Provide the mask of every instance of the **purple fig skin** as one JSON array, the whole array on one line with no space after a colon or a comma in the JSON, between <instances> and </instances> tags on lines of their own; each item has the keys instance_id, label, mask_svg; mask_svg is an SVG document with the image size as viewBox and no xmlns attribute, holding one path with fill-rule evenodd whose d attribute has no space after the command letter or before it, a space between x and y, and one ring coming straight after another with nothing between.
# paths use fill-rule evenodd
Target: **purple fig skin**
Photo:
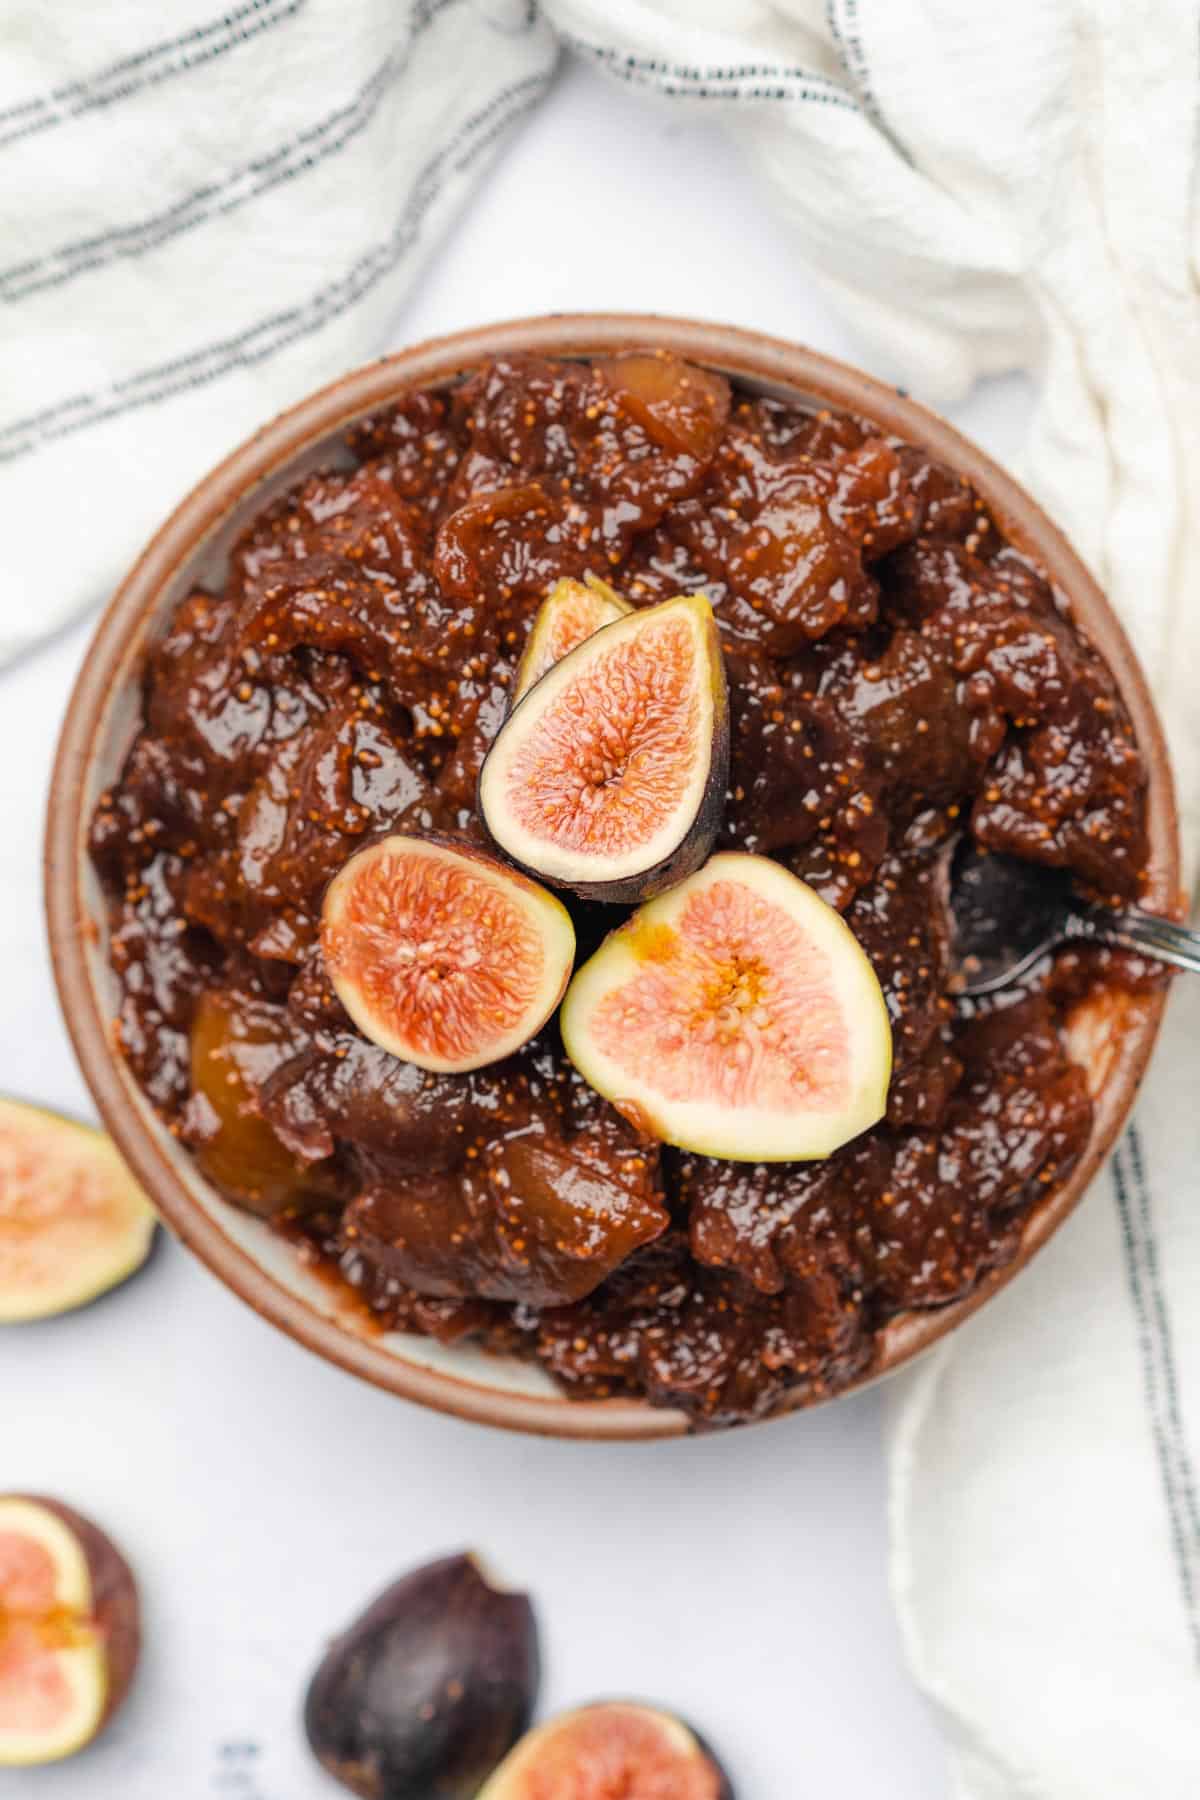
<instances>
[{"instance_id":1,"label":"purple fig skin","mask_svg":"<svg viewBox=\"0 0 1200 1800\"><path fill-rule=\"evenodd\" d=\"M102 1733L126 1697L138 1665L141 1649L140 1601L136 1580L126 1559L112 1540L93 1522L63 1502L41 1494L2 1495L6 1499L19 1499L53 1514L77 1540L83 1552L92 1589L91 1619L103 1637L107 1669L107 1690L104 1710L91 1742Z\"/></svg>"},{"instance_id":2,"label":"purple fig skin","mask_svg":"<svg viewBox=\"0 0 1200 1800\"><path fill-rule=\"evenodd\" d=\"M499 844L492 834L481 800L482 767L476 793L476 812L490 843L498 855L543 885L572 893L581 899L615 905L634 905L666 892L703 866L711 854L722 822L728 795L731 744L728 687L719 643L713 660L714 694L713 739L709 775L692 824L670 856L649 869L619 881L589 882L584 874L569 881L551 877L515 860ZM520 700L517 710L536 694L536 685ZM586 868L585 858L580 859L581 870Z\"/></svg>"},{"instance_id":3,"label":"purple fig skin","mask_svg":"<svg viewBox=\"0 0 1200 1800\"><path fill-rule=\"evenodd\" d=\"M687 1721L683 1721L696 1739L698 1749L712 1765L718 1776L720 1785L718 1800L738 1800L727 1769L708 1739Z\"/></svg>"},{"instance_id":4,"label":"purple fig skin","mask_svg":"<svg viewBox=\"0 0 1200 1800\"><path fill-rule=\"evenodd\" d=\"M423 1566L387 1588L329 1648L310 1682L303 1711L308 1743L325 1770L364 1800L470 1800L530 1724L540 1682L540 1658L536 1620L527 1596L493 1589L470 1556L462 1553Z\"/></svg>"}]
</instances>

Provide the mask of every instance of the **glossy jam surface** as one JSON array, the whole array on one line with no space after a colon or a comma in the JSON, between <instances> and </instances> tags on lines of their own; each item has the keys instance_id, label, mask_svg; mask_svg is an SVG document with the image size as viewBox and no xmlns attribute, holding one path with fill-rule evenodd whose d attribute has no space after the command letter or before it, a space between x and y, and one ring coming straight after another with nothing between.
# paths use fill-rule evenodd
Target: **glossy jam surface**
<instances>
[{"instance_id":1,"label":"glossy jam surface","mask_svg":"<svg viewBox=\"0 0 1200 1800\"><path fill-rule=\"evenodd\" d=\"M1148 978L1119 958L1075 951L1002 1000L957 1012L947 992L946 862L965 831L985 846L1072 871L1100 897L1136 896L1145 864L1144 771L1115 684L1050 587L956 474L858 420L754 398L666 355L647 353L586 365L512 359L486 366L450 394L417 393L352 432L345 455L262 510L234 549L223 589L186 598L147 660L142 731L93 821L92 852L109 896L121 1048L156 1106L230 1196L269 1214L352 1285L382 1322L538 1359L576 1396L638 1393L712 1423L756 1417L793 1390L817 1400L870 1366L879 1327L901 1309L947 1303L1015 1252L1025 1216L1075 1165L1092 1123L1085 1078L1063 1052L1065 1009L1097 984ZM758 1166L684 1156L638 1136L568 1065L552 1025L509 1061L462 1075L427 1075L363 1038L332 993L317 943L323 892L352 854L385 832L441 832L480 842L474 788L536 609L556 579L592 573L638 605L703 588L716 607L730 682L733 764L720 844L775 856L841 910L878 971L894 1030L895 1062L886 1121L823 1162ZM581 961L624 911L572 902Z\"/></svg>"}]
</instances>

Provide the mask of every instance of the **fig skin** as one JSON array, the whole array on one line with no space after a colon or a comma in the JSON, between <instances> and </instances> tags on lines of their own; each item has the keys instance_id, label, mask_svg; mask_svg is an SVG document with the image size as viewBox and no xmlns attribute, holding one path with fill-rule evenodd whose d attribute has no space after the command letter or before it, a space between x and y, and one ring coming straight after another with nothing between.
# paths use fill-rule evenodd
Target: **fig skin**
<instances>
[{"instance_id":1,"label":"fig skin","mask_svg":"<svg viewBox=\"0 0 1200 1800\"><path fill-rule=\"evenodd\" d=\"M0 1095L0 1326L39 1321L90 1305L130 1279L147 1263L159 1235L156 1213L106 1133L95 1127L24 1100ZM87 1176L102 1184L108 1203L108 1217L97 1233L95 1216L81 1220L82 1243L70 1244L71 1219L66 1211L39 1215L34 1231L16 1229L8 1239L9 1216L19 1222L20 1180L42 1156L51 1181L59 1162L66 1173ZM16 1146L11 1192L4 1177L5 1143Z\"/></svg>"},{"instance_id":2,"label":"fig skin","mask_svg":"<svg viewBox=\"0 0 1200 1800\"><path fill-rule=\"evenodd\" d=\"M559 1777L570 1777L570 1800L588 1800L590 1789L587 1762L599 1746L610 1749L614 1739L624 1736L629 1760L619 1773L626 1783L632 1775L635 1785L619 1787L634 1800L639 1795L638 1773L654 1779L653 1794L678 1796L678 1800L736 1800L730 1777L709 1744L689 1725L675 1715L640 1701L598 1701L558 1715L527 1734L499 1767L480 1792L477 1800L544 1800L560 1791ZM595 1770L596 1800L617 1791L611 1784L617 1769ZM578 1761L572 1758L572 1739L576 1739Z\"/></svg>"},{"instance_id":3,"label":"fig skin","mask_svg":"<svg viewBox=\"0 0 1200 1800\"><path fill-rule=\"evenodd\" d=\"M44 1760L61 1760L86 1748L101 1735L126 1698L140 1659L141 1635L140 1601L136 1580L126 1558L109 1537L92 1521L62 1501L40 1494L0 1493L0 1505L10 1500L41 1509L55 1518L77 1540L87 1567L92 1595L89 1619L102 1642L106 1679L104 1703L95 1727L83 1741ZM0 1752L0 1767L5 1763Z\"/></svg>"},{"instance_id":4,"label":"fig skin","mask_svg":"<svg viewBox=\"0 0 1200 1800\"><path fill-rule=\"evenodd\" d=\"M704 608L709 690L712 706L710 755L706 782L696 801L692 821L671 852L652 865L619 877L591 880L587 873L588 852L578 852L578 867L568 875L548 870L520 857L504 839L503 829L488 810L503 805L501 795L489 798L489 772L497 767L507 733L545 700L546 684L560 671L584 666L582 661L599 638L630 626L628 614L603 627L565 656L520 698L485 757L477 785L476 810L489 840L503 857L534 879L573 894L584 900L616 905L633 905L664 893L703 866L712 851L722 823L727 798L731 748L728 684L719 633L706 595L678 595L651 608L633 609L633 616L645 619L652 613L683 603Z\"/></svg>"},{"instance_id":5,"label":"fig skin","mask_svg":"<svg viewBox=\"0 0 1200 1800\"><path fill-rule=\"evenodd\" d=\"M540 1655L535 1617L527 1596L494 1589L470 1555L460 1553L423 1566L392 1585L331 1645L313 1677L304 1704L304 1726L310 1746L325 1770L364 1800L470 1800L530 1724L540 1681Z\"/></svg>"}]
</instances>

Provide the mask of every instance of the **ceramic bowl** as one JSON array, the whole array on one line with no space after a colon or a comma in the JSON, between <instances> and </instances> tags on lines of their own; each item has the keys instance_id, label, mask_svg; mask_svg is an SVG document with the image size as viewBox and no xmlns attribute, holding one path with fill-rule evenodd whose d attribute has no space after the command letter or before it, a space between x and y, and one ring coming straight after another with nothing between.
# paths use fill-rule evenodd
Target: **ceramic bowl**
<instances>
[{"instance_id":1,"label":"ceramic bowl","mask_svg":"<svg viewBox=\"0 0 1200 1800\"><path fill-rule=\"evenodd\" d=\"M974 445L903 393L809 349L725 326L651 316L587 315L531 319L483 327L408 349L345 376L280 416L213 470L170 516L119 588L101 621L68 709L53 777L46 854L46 888L53 961L65 1014L83 1069L105 1123L171 1229L243 1300L315 1353L404 1398L487 1424L572 1438L653 1440L686 1432L686 1417L636 1400L570 1401L536 1367L408 1335L382 1334L263 1224L222 1201L160 1122L112 1046L116 991L108 966L104 907L84 846L96 798L117 776L137 725L143 655L180 599L195 586L221 582L228 547L253 512L311 468L337 458L344 429L410 389L452 383L486 358L517 351L573 358L656 344L732 376L749 388L789 400L852 410L931 453L969 477L1013 541L1041 564L1114 672L1149 769L1150 906L1170 907L1179 886L1179 852L1172 782L1161 727L1129 644L1103 595L1061 533L1018 485ZM1072 1054L1088 1068L1096 1104L1091 1138L1071 1178L1029 1214L1018 1255L957 1304L898 1316L883 1332L862 1382L890 1372L948 1333L1016 1276L1076 1205L1121 1130L1157 1035L1164 998L1104 991L1090 998L1071 1021Z\"/></svg>"}]
</instances>

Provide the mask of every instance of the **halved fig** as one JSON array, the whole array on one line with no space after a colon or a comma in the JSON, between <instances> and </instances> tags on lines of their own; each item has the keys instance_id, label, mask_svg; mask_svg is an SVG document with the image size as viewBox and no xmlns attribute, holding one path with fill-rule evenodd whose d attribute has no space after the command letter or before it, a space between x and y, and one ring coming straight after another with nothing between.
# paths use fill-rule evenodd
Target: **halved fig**
<instances>
[{"instance_id":1,"label":"halved fig","mask_svg":"<svg viewBox=\"0 0 1200 1800\"><path fill-rule=\"evenodd\" d=\"M322 907L321 948L332 984L347 1012L365 1036L400 1059L435 1072L465 1071L502 1059L534 1036L560 1001L574 960L575 938L569 913L553 895L478 849L440 837L393 834L354 855L330 884Z\"/></svg>"},{"instance_id":2,"label":"halved fig","mask_svg":"<svg viewBox=\"0 0 1200 1800\"><path fill-rule=\"evenodd\" d=\"M589 574L582 583L566 576L555 584L539 608L516 673L510 702L514 707L524 695L554 665L598 630L633 611L632 606L607 584Z\"/></svg>"},{"instance_id":3,"label":"halved fig","mask_svg":"<svg viewBox=\"0 0 1200 1800\"><path fill-rule=\"evenodd\" d=\"M482 1789L477 1800L604 1800L619 1795L631 1800L734 1800L729 1778L707 1745L685 1724L672 1714L634 1702L601 1702L563 1713L527 1734Z\"/></svg>"},{"instance_id":4,"label":"halved fig","mask_svg":"<svg viewBox=\"0 0 1200 1800\"><path fill-rule=\"evenodd\" d=\"M36 1320L78 1308L128 1278L147 1260L158 1221L150 1204L104 1132L23 1102L0 1098L0 1324Z\"/></svg>"},{"instance_id":5,"label":"halved fig","mask_svg":"<svg viewBox=\"0 0 1200 1800\"><path fill-rule=\"evenodd\" d=\"M122 1554L96 1526L69 1507L41 1496L0 1495L0 1766L26 1766L51 1762L74 1754L95 1738L123 1700L136 1666L140 1644L139 1608L135 1580Z\"/></svg>"},{"instance_id":6,"label":"halved fig","mask_svg":"<svg viewBox=\"0 0 1200 1800\"><path fill-rule=\"evenodd\" d=\"M808 886L769 858L722 852L686 882L633 914L575 975L561 1010L562 1037L569 1056L586 1080L637 1127L677 1147L737 1161L811 1160L827 1155L883 1117L893 1054L889 1022L878 980L864 952L842 918Z\"/></svg>"},{"instance_id":7,"label":"halved fig","mask_svg":"<svg viewBox=\"0 0 1200 1800\"><path fill-rule=\"evenodd\" d=\"M455 1555L420 1568L388 1588L330 1647L312 1679L305 1702L304 1725L311 1748L329 1773L367 1800L470 1800L529 1724L539 1687L540 1659L536 1621L528 1597L496 1587L471 1555Z\"/></svg>"},{"instance_id":8,"label":"halved fig","mask_svg":"<svg viewBox=\"0 0 1200 1800\"><path fill-rule=\"evenodd\" d=\"M666 890L702 864L715 838L725 797L729 750L728 705L723 659L710 603L702 593L675 598L632 613L597 631L545 674L503 725L482 767L478 797L483 822L499 848L529 872L587 898L628 903Z\"/></svg>"}]
</instances>

